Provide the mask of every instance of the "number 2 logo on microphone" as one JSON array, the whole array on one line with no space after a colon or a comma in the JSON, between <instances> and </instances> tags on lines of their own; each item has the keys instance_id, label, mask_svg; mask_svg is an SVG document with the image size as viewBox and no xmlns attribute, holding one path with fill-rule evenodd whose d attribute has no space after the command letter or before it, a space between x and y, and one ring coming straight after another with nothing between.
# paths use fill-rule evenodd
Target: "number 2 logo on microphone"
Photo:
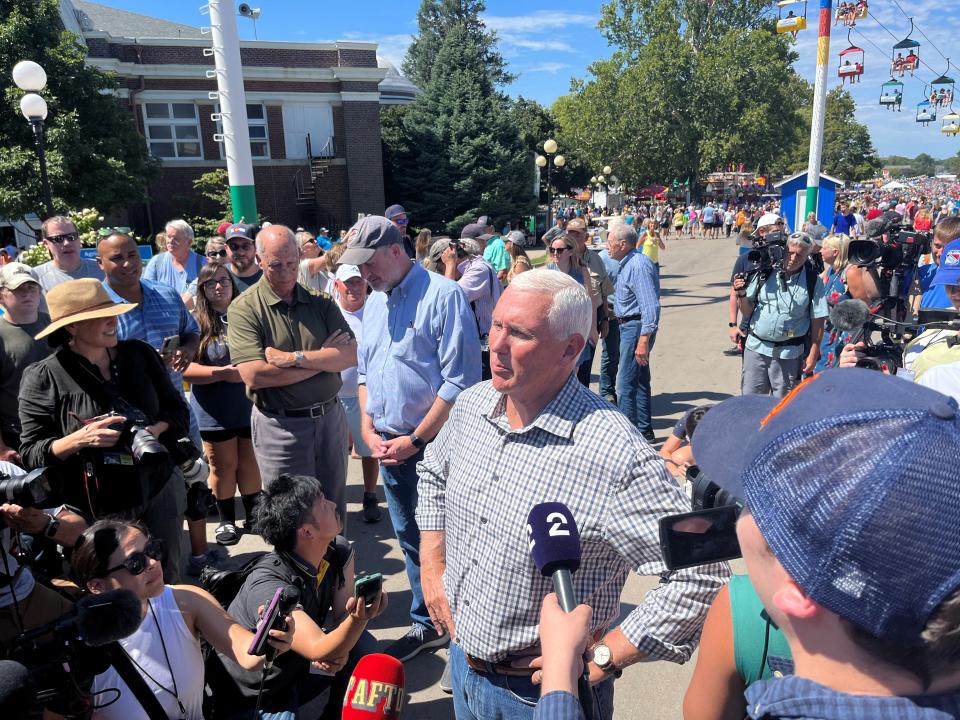
<instances>
[{"instance_id":1,"label":"number 2 logo on microphone","mask_svg":"<svg viewBox=\"0 0 960 720\"><path fill-rule=\"evenodd\" d=\"M551 512L545 517L545 522L550 525L548 532L549 537L567 536L569 537L571 533L567 526L571 522L570 518L559 512ZM527 529L529 540L529 546L531 550L535 547L536 543L532 524L528 522Z\"/></svg>"}]
</instances>

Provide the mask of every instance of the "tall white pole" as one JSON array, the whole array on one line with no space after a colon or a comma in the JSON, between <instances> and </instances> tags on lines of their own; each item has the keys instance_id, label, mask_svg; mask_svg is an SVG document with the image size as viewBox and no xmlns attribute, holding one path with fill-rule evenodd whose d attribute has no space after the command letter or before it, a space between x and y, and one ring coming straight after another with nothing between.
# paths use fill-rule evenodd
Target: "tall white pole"
<instances>
[{"instance_id":1,"label":"tall white pole","mask_svg":"<svg viewBox=\"0 0 960 720\"><path fill-rule=\"evenodd\" d=\"M223 131L217 138L222 141L227 165L234 222L258 223L245 93L243 80L238 29L232 2L220 0L209 0L209 7L215 71L208 71L208 77L215 73L218 89L218 93L211 93L211 98L219 100L220 109L219 118Z\"/></svg>"},{"instance_id":2,"label":"tall white pole","mask_svg":"<svg viewBox=\"0 0 960 720\"><path fill-rule=\"evenodd\" d=\"M819 19L817 54L817 62L812 117L807 180L805 218L810 212L817 213L819 185L822 157L827 88L827 74L829 67L829 50L832 21L832 0L820 0L818 21ZM829 224L831 218L817 218L823 224Z\"/></svg>"}]
</instances>

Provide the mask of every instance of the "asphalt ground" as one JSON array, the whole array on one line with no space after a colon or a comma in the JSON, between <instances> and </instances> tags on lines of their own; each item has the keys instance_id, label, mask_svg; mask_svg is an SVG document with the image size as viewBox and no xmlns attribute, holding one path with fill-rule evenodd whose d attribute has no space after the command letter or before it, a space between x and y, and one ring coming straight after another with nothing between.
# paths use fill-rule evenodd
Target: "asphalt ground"
<instances>
[{"instance_id":1,"label":"asphalt ground","mask_svg":"<svg viewBox=\"0 0 960 720\"><path fill-rule=\"evenodd\" d=\"M672 237L665 240L668 249L660 251L662 316L652 360L654 430L659 440L667 437L678 418L689 408L720 401L739 391L740 358L723 356L721 351L729 345L726 332L730 272L738 252L733 238ZM348 508L347 537L354 543L357 573L382 572L385 578L384 589L390 594L388 610L369 626L382 648L408 630L410 595L401 554L383 501L383 519L375 525L361 522L362 483L359 460L351 459L348 470ZM681 717L682 698L693 670L693 661L683 666L664 662L644 663L629 667L615 686L615 718L626 720L674 720ZM438 688L447 650L424 653L405 664L407 701L402 716L405 720L435 720L453 717L452 700ZM621 616L628 614L656 584L656 579L630 575L622 595ZM243 536L239 544L229 548L230 565L242 563L249 554L266 548L257 536ZM596 389L601 355L596 353L592 388ZM210 517L206 530L211 545L217 521ZM531 257L541 256L544 250L532 250Z\"/></svg>"}]
</instances>

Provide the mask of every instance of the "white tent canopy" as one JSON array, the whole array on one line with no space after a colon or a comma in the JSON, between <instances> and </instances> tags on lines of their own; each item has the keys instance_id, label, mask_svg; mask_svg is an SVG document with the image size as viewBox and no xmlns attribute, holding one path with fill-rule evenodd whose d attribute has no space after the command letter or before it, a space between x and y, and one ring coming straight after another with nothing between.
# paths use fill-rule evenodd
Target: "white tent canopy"
<instances>
[{"instance_id":1,"label":"white tent canopy","mask_svg":"<svg viewBox=\"0 0 960 720\"><path fill-rule=\"evenodd\" d=\"M891 181L881 187L881 190L893 190L904 189L908 186L896 181Z\"/></svg>"}]
</instances>

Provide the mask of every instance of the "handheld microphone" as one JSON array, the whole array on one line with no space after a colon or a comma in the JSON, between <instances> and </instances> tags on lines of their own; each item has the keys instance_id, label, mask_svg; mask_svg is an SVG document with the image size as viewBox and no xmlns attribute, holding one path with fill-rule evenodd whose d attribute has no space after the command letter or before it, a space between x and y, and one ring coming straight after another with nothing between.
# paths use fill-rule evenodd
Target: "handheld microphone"
<instances>
[{"instance_id":1,"label":"handheld microphone","mask_svg":"<svg viewBox=\"0 0 960 720\"><path fill-rule=\"evenodd\" d=\"M343 703L341 720L377 720L399 718L401 712L404 696L405 675L403 663L391 656L377 653L364 656L357 664L349 680Z\"/></svg>"},{"instance_id":2,"label":"handheld microphone","mask_svg":"<svg viewBox=\"0 0 960 720\"><path fill-rule=\"evenodd\" d=\"M552 578L560 606L566 612L571 612L576 608L577 602L573 590L571 574L579 568L581 555L580 538L579 531L570 511L564 504L555 502L537 504L528 515L527 531L530 538L530 547L534 562L543 576Z\"/></svg>"},{"instance_id":3,"label":"handheld microphone","mask_svg":"<svg viewBox=\"0 0 960 720\"><path fill-rule=\"evenodd\" d=\"M861 340L865 331L865 327L870 320L871 316L869 308L865 302L855 299L850 299L839 302L830 312L829 317L832 326L843 332L853 332L849 342L854 345ZM835 360L839 364L839 355Z\"/></svg>"},{"instance_id":4,"label":"handheld microphone","mask_svg":"<svg viewBox=\"0 0 960 720\"><path fill-rule=\"evenodd\" d=\"M11 720L20 720L27 717L35 698L36 694L31 674L25 666L12 660L0 660L0 713Z\"/></svg>"},{"instance_id":5,"label":"handheld microphone","mask_svg":"<svg viewBox=\"0 0 960 720\"><path fill-rule=\"evenodd\" d=\"M535 505L528 515L527 531L530 538L530 547L534 562L543 576L552 578L560 607L567 613L574 611L578 603L573 590L571 573L580 568L581 548L579 531L571 512L564 504L557 502L548 502ZM578 682L578 695L585 717L590 720L596 716L585 661L585 669Z\"/></svg>"}]
</instances>

